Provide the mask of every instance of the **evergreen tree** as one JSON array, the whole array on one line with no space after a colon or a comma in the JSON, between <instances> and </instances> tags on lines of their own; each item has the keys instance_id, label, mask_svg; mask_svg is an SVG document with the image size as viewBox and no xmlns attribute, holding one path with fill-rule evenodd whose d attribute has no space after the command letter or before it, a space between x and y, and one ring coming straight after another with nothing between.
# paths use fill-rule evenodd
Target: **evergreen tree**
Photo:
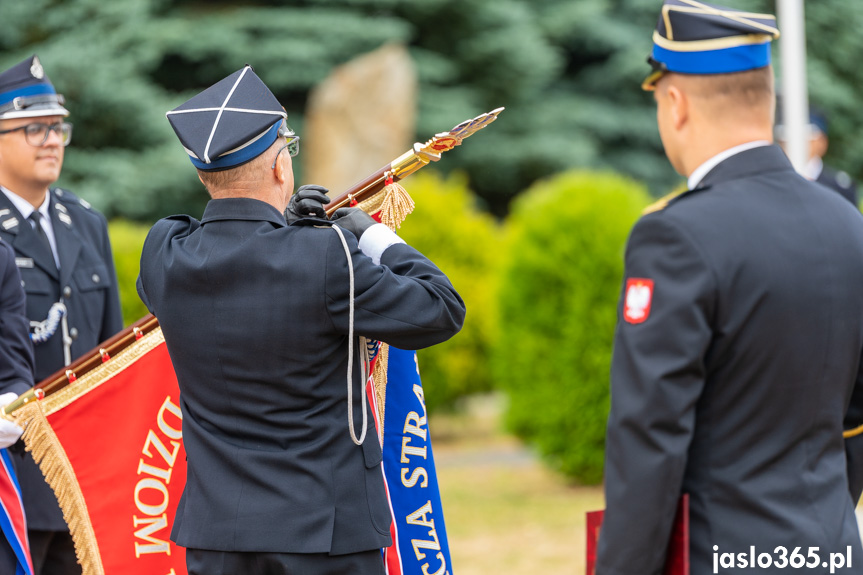
<instances>
[{"instance_id":1,"label":"evergreen tree","mask_svg":"<svg viewBox=\"0 0 863 575\"><path fill-rule=\"evenodd\" d=\"M176 212L200 213L207 197L163 116L166 111L245 64L253 64L289 111L291 125L302 134L302 115L309 90L338 65L391 41L407 44L417 64L420 82L417 140L423 140L463 120L502 105L508 108L497 123L436 166L437 171L467 171L471 184L494 214L505 215L510 199L536 180L571 167L611 168L645 182L654 194L664 193L680 181L662 154L651 96L639 90L661 0L255 0L29 0L0 6L0 68L6 68L38 52L58 90L67 96L76 130L60 184L76 189L107 213L145 221ZM811 96L831 117L831 150L827 160L857 176L863 175L863 143L856 136L863 114L856 102L856 88L862 76L854 61L863 41L859 34L863 8L856 0L824 0L806 5ZM724 0L738 8L773 11L772 0Z\"/></svg>"}]
</instances>

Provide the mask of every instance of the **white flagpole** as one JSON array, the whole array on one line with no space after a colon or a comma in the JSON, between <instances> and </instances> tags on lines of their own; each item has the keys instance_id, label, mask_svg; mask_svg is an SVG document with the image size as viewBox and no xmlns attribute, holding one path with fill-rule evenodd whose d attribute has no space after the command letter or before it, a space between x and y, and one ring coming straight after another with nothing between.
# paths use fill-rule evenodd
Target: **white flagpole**
<instances>
[{"instance_id":1,"label":"white flagpole","mask_svg":"<svg viewBox=\"0 0 863 575\"><path fill-rule=\"evenodd\" d=\"M776 0L780 41L782 102L785 146L786 153L797 171L802 173L809 159L809 118L806 70L806 58L804 0Z\"/></svg>"}]
</instances>

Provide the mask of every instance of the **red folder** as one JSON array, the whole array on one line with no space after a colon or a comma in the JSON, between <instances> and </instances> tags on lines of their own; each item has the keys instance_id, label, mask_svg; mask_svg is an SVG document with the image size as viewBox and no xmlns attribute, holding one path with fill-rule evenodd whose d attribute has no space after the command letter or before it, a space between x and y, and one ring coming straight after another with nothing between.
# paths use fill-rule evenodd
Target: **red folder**
<instances>
[{"instance_id":1,"label":"red folder","mask_svg":"<svg viewBox=\"0 0 863 575\"><path fill-rule=\"evenodd\" d=\"M666 555L666 563L663 575L689 575L690 571L689 542L689 501L688 494L683 494L680 499ZM600 530L604 514L604 510L586 512L586 575L595 575L595 568Z\"/></svg>"}]
</instances>

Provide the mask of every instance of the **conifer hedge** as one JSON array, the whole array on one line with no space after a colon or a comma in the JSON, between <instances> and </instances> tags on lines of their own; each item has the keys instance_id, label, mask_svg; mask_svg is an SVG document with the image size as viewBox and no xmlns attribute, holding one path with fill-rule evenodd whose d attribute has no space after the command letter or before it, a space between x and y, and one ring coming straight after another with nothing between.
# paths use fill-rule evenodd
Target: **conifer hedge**
<instances>
[{"instance_id":1,"label":"conifer hedge","mask_svg":"<svg viewBox=\"0 0 863 575\"><path fill-rule=\"evenodd\" d=\"M649 200L645 187L623 177L606 173L568 172L536 184L517 199L508 222L508 247L499 292L499 330L492 357L496 381L510 397L506 423L516 434L534 446L552 466L580 483L598 483L602 477L605 429L608 410L610 361L623 269L623 253L628 232Z\"/></svg>"}]
</instances>

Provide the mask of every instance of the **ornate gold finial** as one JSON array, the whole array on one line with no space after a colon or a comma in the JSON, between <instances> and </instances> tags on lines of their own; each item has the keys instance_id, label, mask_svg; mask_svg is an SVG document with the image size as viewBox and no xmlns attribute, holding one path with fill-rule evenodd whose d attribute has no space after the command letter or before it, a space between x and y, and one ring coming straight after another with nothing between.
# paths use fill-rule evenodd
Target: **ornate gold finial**
<instances>
[{"instance_id":1,"label":"ornate gold finial","mask_svg":"<svg viewBox=\"0 0 863 575\"><path fill-rule=\"evenodd\" d=\"M472 119L462 122L448 132L439 133L420 147L419 151L439 156L443 152L448 151L461 144L463 140L495 121L500 113L506 108L501 107L486 113L482 114Z\"/></svg>"}]
</instances>

